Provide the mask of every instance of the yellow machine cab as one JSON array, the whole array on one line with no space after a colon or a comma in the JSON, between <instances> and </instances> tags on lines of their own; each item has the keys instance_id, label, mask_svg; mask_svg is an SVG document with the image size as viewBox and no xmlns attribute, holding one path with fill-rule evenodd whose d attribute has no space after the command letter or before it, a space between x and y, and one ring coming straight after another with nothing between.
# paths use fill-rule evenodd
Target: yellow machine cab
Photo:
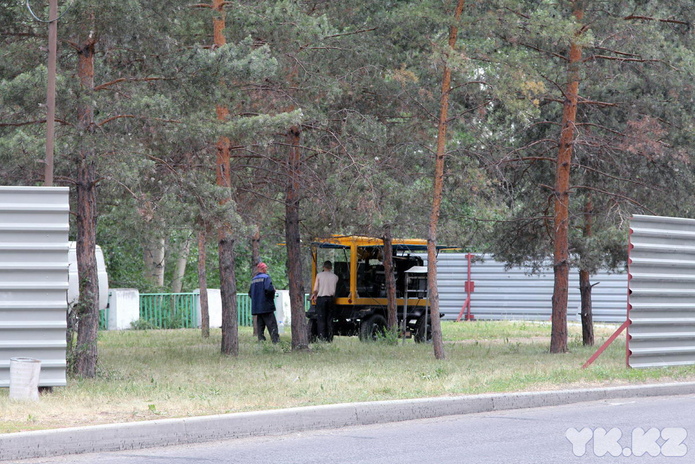
<instances>
[{"instance_id":1,"label":"yellow machine cab","mask_svg":"<svg viewBox=\"0 0 695 464\"><path fill-rule=\"evenodd\" d=\"M325 261L332 261L333 271L338 277L335 299L331 315L331 335L359 336L362 341L373 340L385 331L387 318L386 276L384 270L384 239L361 236L334 236L317 239L311 243L312 267L312 289L317 274ZM422 256L427 252L427 241L422 239L392 239L391 244L393 258L392 267L396 282L396 300L398 325L403 335L412 335L417 343L429 339L430 330L427 294L427 273ZM317 329L315 309L313 305L307 313L310 338L315 340Z\"/></svg>"}]
</instances>

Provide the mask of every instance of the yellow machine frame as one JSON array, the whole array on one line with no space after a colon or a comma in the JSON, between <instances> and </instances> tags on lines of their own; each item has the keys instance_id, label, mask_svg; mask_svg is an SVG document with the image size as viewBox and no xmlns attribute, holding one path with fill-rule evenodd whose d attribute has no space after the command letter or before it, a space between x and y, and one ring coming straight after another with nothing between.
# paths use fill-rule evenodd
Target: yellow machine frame
<instances>
[{"instance_id":1,"label":"yellow machine frame","mask_svg":"<svg viewBox=\"0 0 695 464\"><path fill-rule=\"evenodd\" d=\"M318 270L318 248L350 249L349 282L349 296L335 299L335 305L387 305L387 298L365 297L360 297L357 288L357 276L358 250L362 247L384 247L384 239L362 236L343 236L335 235L328 238L315 239L311 246L312 262L312 290ZM427 241L423 239L392 239L392 246L397 249L415 251L427 251ZM427 306L427 300L420 298L407 298L407 306ZM405 304L405 298L396 298L396 305L401 306Z\"/></svg>"}]
</instances>

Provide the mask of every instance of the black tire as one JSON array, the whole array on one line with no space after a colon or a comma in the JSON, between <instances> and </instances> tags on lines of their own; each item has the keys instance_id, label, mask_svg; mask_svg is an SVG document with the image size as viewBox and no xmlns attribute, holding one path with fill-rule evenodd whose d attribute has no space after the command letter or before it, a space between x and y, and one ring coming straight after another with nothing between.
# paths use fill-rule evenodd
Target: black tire
<instances>
[{"instance_id":1,"label":"black tire","mask_svg":"<svg viewBox=\"0 0 695 464\"><path fill-rule=\"evenodd\" d=\"M384 336L387 328L387 322L385 318L378 314L370 316L361 322L360 326L359 339L366 342L375 341L380 336Z\"/></svg>"},{"instance_id":2,"label":"black tire","mask_svg":"<svg viewBox=\"0 0 695 464\"><path fill-rule=\"evenodd\" d=\"M432 340L432 335L431 324L426 320L428 319L423 315L419 317L415 327L414 340L417 343L424 343Z\"/></svg>"}]
</instances>

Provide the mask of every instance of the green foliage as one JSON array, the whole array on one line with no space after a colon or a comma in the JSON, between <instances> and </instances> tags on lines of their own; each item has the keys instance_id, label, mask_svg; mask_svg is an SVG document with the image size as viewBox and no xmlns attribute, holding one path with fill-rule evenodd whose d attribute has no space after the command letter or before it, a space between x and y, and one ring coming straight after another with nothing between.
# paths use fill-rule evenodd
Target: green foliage
<instances>
[{"instance_id":1,"label":"green foliage","mask_svg":"<svg viewBox=\"0 0 695 464\"><path fill-rule=\"evenodd\" d=\"M439 241L474 251L492 251L512 263L543 262L551 251L552 186L568 43L577 39L584 50L578 130L572 181L572 252L578 264L588 269L619 266L625 256L626 220L634 213L693 216L693 180L689 162L695 135L692 109L695 48L687 23L690 5L684 2L589 2L583 22L589 27L578 40L570 2L503 0L466 3L454 51L447 44L453 2L409 0L308 2L288 0L236 1L226 6L226 45L212 47L212 10L176 0L163 5L137 0L75 1L59 24L56 178L59 185L74 185L77 154L86 147L94 152L100 178L98 240L106 254L112 286L159 290L145 276L144 251L163 240L166 256L165 288L169 285L184 239L209 226L206 251L210 287L218 286L216 231L220 223L230 224L236 237L238 288L245 292L250 276L249 234L258 226L262 237L261 259L269 263L277 288L286 288L284 236L284 198L287 181L287 131L292 126L301 129L301 226L304 239L335 233L381 234L385 225L391 225L394 236L425 236L428 227L441 74L444 62L453 70L444 190ZM44 129L45 107L45 25L32 21L21 2L4 1L0 10L0 174L3 184L40 185L43 173ZM94 92L79 88L76 47L92 34L95 40ZM216 185L216 143L226 136L232 145L232 192ZM78 106L87 103L94 109L94 136L78 132ZM197 246L191 247L183 290L197 288ZM594 204L593 235L584 235L582 210L590 200ZM224 106L230 114L221 122L215 110Z\"/></svg>"},{"instance_id":2,"label":"green foliage","mask_svg":"<svg viewBox=\"0 0 695 464\"><path fill-rule=\"evenodd\" d=\"M140 319L137 320L132 322L131 323L131 329L136 330L153 330L158 328L152 323L148 321Z\"/></svg>"},{"instance_id":3,"label":"green foliage","mask_svg":"<svg viewBox=\"0 0 695 464\"><path fill-rule=\"evenodd\" d=\"M620 268L626 257L627 219L634 213L689 216L688 208L692 182L683 149L690 143L681 146L691 115L681 105L691 70L680 66L682 55L675 51L692 40L681 25L664 26L657 18L678 17L682 12L678 3L652 2L648 5L629 2L614 3L605 9L588 2L582 23L588 26L578 43L583 47L577 129L572 172L570 251L579 266L592 272L602 268ZM555 7L540 3L527 10L523 2L502 2L496 16L507 26L499 36L504 49L527 57L515 71L522 84L520 98L531 98L537 108L519 118L501 110L500 114L513 130L502 131L492 155L499 175L498 189L505 194L509 221L496 224L490 239L491 250L510 263L542 263L552 252L554 160L556 155L562 107L564 78L566 71L567 46L577 22L568 10L569 3ZM630 15L655 19L646 21L630 20ZM588 217L591 224L591 233L584 232ZM593 207L589 215L582 213L588 204Z\"/></svg>"},{"instance_id":4,"label":"green foliage","mask_svg":"<svg viewBox=\"0 0 695 464\"><path fill-rule=\"evenodd\" d=\"M264 114L256 116L235 118L224 124L218 126L218 134L226 136L239 141L245 141L263 146L268 146L275 137L278 132L284 130L288 127L302 124L304 117L301 109L275 115Z\"/></svg>"},{"instance_id":5,"label":"green foliage","mask_svg":"<svg viewBox=\"0 0 695 464\"><path fill-rule=\"evenodd\" d=\"M376 336L376 342L381 343L388 345L397 345L400 340L399 332L396 330L390 330L386 329L382 331L377 331Z\"/></svg>"}]
</instances>

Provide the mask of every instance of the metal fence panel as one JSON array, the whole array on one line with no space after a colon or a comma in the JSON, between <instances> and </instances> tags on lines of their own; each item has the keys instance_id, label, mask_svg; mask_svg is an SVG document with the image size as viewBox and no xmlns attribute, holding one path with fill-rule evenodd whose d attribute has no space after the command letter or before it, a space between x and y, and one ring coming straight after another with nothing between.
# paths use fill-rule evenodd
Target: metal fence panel
<instances>
[{"instance_id":1,"label":"metal fence panel","mask_svg":"<svg viewBox=\"0 0 695 464\"><path fill-rule=\"evenodd\" d=\"M690 219L635 215L631 221L629 270L628 353L628 364L632 367L650 367L695 364L695 220Z\"/></svg>"},{"instance_id":2,"label":"metal fence panel","mask_svg":"<svg viewBox=\"0 0 695 464\"><path fill-rule=\"evenodd\" d=\"M471 313L478 320L549 320L551 315L554 278L552 268L546 268L534 274L531 268L506 268L505 263L496 260L490 255L474 254L471 266L471 279L474 283L474 290L471 294ZM453 320L457 318L466 300L465 288L468 272L467 253L440 253L437 261L440 308L445 320ZM627 274L623 272L600 272L591 277L592 284L596 284L592 290L593 318L595 322L624 322L626 318L627 298ZM570 273L568 308L568 320L579 320L580 300L578 277L578 269L572 269Z\"/></svg>"},{"instance_id":3,"label":"metal fence panel","mask_svg":"<svg viewBox=\"0 0 695 464\"><path fill-rule=\"evenodd\" d=\"M68 269L69 189L62 187L0 187L0 387L8 387L10 358L27 357L39 359L41 363L40 386L66 386L66 326Z\"/></svg>"},{"instance_id":4,"label":"metal fence panel","mask_svg":"<svg viewBox=\"0 0 695 464\"><path fill-rule=\"evenodd\" d=\"M196 293L154 293L146 294L144 293L140 295L140 322L146 324L153 328L172 329L170 328L193 328L197 327L197 299L200 295Z\"/></svg>"},{"instance_id":5,"label":"metal fence panel","mask_svg":"<svg viewBox=\"0 0 695 464\"><path fill-rule=\"evenodd\" d=\"M144 327L159 328L198 328L198 321L199 293L180 293L176 294L166 293L156 293L148 294L142 293L140 297L140 322ZM237 293L237 317L239 326L252 326L251 303L249 295L245 293Z\"/></svg>"},{"instance_id":6,"label":"metal fence panel","mask_svg":"<svg viewBox=\"0 0 695 464\"><path fill-rule=\"evenodd\" d=\"M237 293L237 308L238 322L239 326L252 327L253 325L253 317L251 311L251 299L249 293Z\"/></svg>"}]
</instances>

